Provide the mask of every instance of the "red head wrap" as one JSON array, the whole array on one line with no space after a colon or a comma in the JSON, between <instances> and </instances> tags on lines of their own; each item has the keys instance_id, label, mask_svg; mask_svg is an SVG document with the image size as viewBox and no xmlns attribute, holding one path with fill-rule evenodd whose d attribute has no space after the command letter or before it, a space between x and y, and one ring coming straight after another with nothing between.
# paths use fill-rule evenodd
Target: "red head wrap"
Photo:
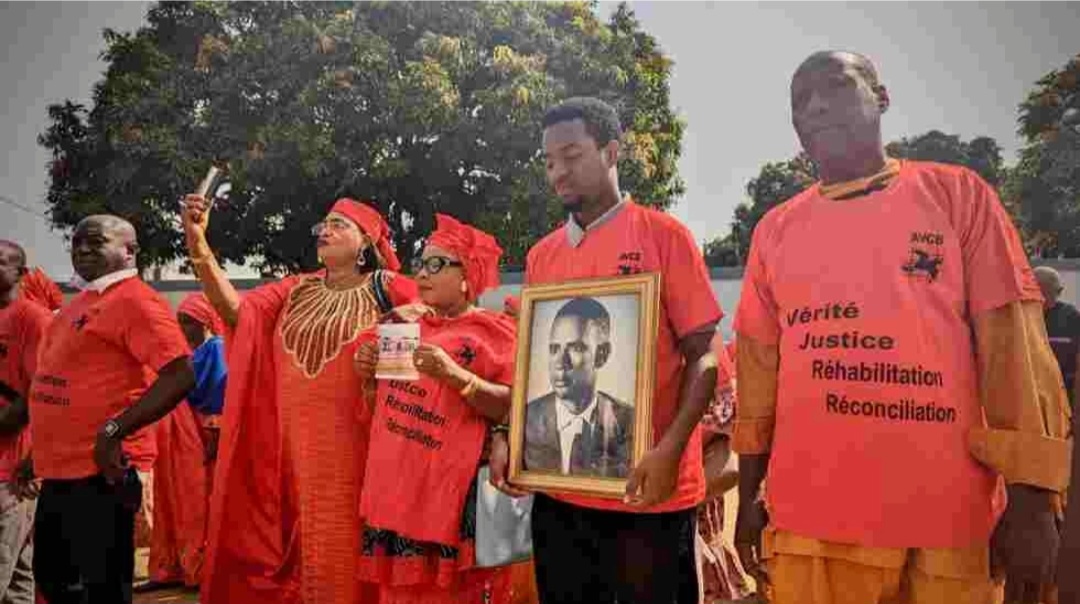
<instances>
[{"instance_id":1,"label":"red head wrap","mask_svg":"<svg viewBox=\"0 0 1080 604\"><path fill-rule=\"evenodd\" d=\"M34 268L25 274L19 283L19 297L38 304L54 312L63 306L63 294L59 287L39 268Z\"/></svg>"},{"instance_id":2,"label":"red head wrap","mask_svg":"<svg viewBox=\"0 0 1080 604\"><path fill-rule=\"evenodd\" d=\"M395 272L400 271L401 265L390 243L389 227L378 211L366 204L347 198L342 198L335 202L330 211L344 216L356 224L375 246L388 269Z\"/></svg>"},{"instance_id":3,"label":"red head wrap","mask_svg":"<svg viewBox=\"0 0 1080 604\"><path fill-rule=\"evenodd\" d=\"M468 225L462 223L450 216L437 213L437 229L428 237L427 244L443 249L456 255L464 265L465 279L468 285L470 298L477 299L485 290L499 286L498 264L503 251L493 236Z\"/></svg>"},{"instance_id":4,"label":"red head wrap","mask_svg":"<svg viewBox=\"0 0 1080 604\"><path fill-rule=\"evenodd\" d=\"M200 323L216 335L224 335L226 330L225 324L211 304L207 297L202 292L190 294L185 297L179 305L177 310L178 314L185 314Z\"/></svg>"}]
</instances>

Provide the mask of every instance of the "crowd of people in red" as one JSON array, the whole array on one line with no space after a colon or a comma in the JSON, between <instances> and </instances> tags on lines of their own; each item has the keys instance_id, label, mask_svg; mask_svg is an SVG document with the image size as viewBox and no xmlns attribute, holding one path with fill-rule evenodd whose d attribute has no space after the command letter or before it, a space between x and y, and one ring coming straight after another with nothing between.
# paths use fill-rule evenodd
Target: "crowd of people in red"
<instances>
[{"instance_id":1,"label":"crowd of people in red","mask_svg":"<svg viewBox=\"0 0 1080 604\"><path fill-rule=\"evenodd\" d=\"M572 98L549 109L539 130L549 183L568 218L528 251L525 287L626 274L622 254L635 253L633 272L661 275L652 443L629 474L623 500L552 491L532 494L532 560L488 568L476 562L476 471L489 465L492 485L514 498L526 493L508 480L508 425L517 347L517 301L508 297L502 310L483 309L479 298L499 285L500 243L489 234L442 213L406 277L384 220L373 204L340 198L312 230L321 268L241 292L227 279L206 236L213 200L194 193L184 199L183 225L189 260L203 288L174 309L137 275L137 232L120 216L90 215L73 232L70 256L82 290L68 301L14 241L0 244L0 602L131 603L138 518L150 547L150 587L179 584L198 589L206 604L570 604L706 604L751 598L785 604L1079 602L1080 590L1065 569L1079 547L1063 535L1071 462L1070 400L1080 322L1058 318L1060 283L1043 270L1037 282L1012 224L992 188L967 169L887 158L879 123L891 100L869 59L850 52L823 52L808 57L791 80L794 127L822 180L767 214L754 233L731 343L717 334L722 315L699 246L678 219L636 202L619 188L620 123L614 107L594 98ZM417 325L421 343L411 358L420 378L408 385L377 378L379 327L390 324ZM411 439L394 407L424 408L437 446ZM724 495L738 486L735 544L724 543ZM865 345L839 346L843 333Z\"/></svg>"}]
</instances>

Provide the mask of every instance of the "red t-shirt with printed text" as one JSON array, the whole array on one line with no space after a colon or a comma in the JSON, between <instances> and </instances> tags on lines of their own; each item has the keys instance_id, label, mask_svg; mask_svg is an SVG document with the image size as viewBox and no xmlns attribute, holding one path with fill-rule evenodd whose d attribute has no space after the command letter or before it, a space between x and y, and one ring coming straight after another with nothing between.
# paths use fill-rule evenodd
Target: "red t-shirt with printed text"
<instances>
[{"instance_id":1,"label":"red t-shirt with printed text","mask_svg":"<svg viewBox=\"0 0 1080 604\"><path fill-rule=\"evenodd\" d=\"M0 380L24 397L28 395L33 374L35 370L39 343L53 316L48 310L36 303L19 298L0 310ZM19 434L0 438L0 482L11 481L15 469L22 458L30 451L30 430L24 428ZM0 396L0 407L10 403Z\"/></svg>"},{"instance_id":2,"label":"red t-shirt with printed text","mask_svg":"<svg viewBox=\"0 0 1080 604\"><path fill-rule=\"evenodd\" d=\"M636 204L628 200L614 215L587 231L577 248L572 245L564 227L551 232L528 252L525 285L536 285L655 272L661 274L659 327L655 386L652 412L654 445L663 435L677 413L684 361L678 346L680 339L703 327L710 327L722 319L722 311L713 293L709 274L699 247L688 229L672 216ZM558 498L583 507L634 512L661 512L688 509L701 503L705 493L700 427L694 430L681 459L676 490L667 501L646 510L626 505L620 500L559 493Z\"/></svg>"},{"instance_id":3,"label":"red t-shirt with printed text","mask_svg":"<svg viewBox=\"0 0 1080 604\"><path fill-rule=\"evenodd\" d=\"M967 547L986 543L996 519L995 494L997 477L968 454L967 433L982 422L970 317L1017 301L1042 299L1016 231L993 189L969 169L929 163L903 162L899 176L885 189L854 200L836 201L821 196L817 185L770 211L755 229L735 324L737 334L780 348L776 420L766 492L772 521L780 529L823 540L877 547Z\"/></svg>"},{"instance_id":4,"label":"red t-shirt with printed text","mask_svg":"<svg viewBox=\"0 0 1080 604\"><path fill-rule=\"evenodd\" d=\"M461 394L446 383L426 375L415 381L378 380L370 434L365 483L361 498L360 513L370 526L391 530L411 539L455 546L460 542L461 513L466 504L465 499L476 476L489 421L463 399ZM421 342L442 348L458 365L487 382L506 385L512 384L516 338L514 321L501 313L479 309L455 318L425 316L419 320ZM377 327L361 335L362 341L377 341Z\"/></svg>"},{"instance_id":5,"label":"red t-shirt with printed text","mask_svg":"<svg viewBox=\"0 0 1080 604\"><path fill-rule=\"evenodd\" d=\"M96 435L105 421L118 415L140 399L156 378L156 371L176 359L190 354L189 348L167 302L139 278L131 278L110 286L102 293L87 290L74 298L54 319L39 350L38 364L30 395L31 426L35 437L34 463L37 476L49 479L79 479L100 473L92 456ZM125 440L124 448L133 466L142 471L150 471L157 453L151 429L143 429Z\"/></svg>"}]
</instances>

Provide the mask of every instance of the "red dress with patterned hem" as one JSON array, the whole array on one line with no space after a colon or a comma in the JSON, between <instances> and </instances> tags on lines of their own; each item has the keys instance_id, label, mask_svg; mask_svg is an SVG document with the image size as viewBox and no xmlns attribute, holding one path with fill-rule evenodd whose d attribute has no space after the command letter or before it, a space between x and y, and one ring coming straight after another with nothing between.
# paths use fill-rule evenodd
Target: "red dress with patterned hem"
<instances>
[{"instance_id":1,"label":"red dress with patterned hem","mask_svg":"<svg viewBox=\"0 0 1080 604\"><path fill-rule=\"evenodd\" d=\"M229 350L229 376L211 508L210 535L201 600L210 604L370 604L375 598L356 580L356 561L363 521L357 514L367 447L368 417L359 413L361 386L351 363L361 333L375 323L380 313L371 282L346 290L328 289L320 273L289 278L249 292L243 300ZM416 297L415 285L408 279L384 271L384 287L395 305L409 303Z\"/></svg>"},{"instance_id":2,"label":"red dress with patterned hem","mask_svg":"<svg viewBox=\"0 0 1080 604\"><path fill-rule=\"evenodd\" d=\"M475 481L487 432L487 420L468 405L454 388L424 375L419 381L378 381L370 435L370 446L360 513L369 522L364 534L359 565L360 581L379 585L379 604L508 604L511 600L511 568L475 569ZM515 323L500 313L476 310L454 318L420 317L421 341L441 347L460 365L487 381L505 384L512 382L515 340Z\"/></svg>"}]
</instances>

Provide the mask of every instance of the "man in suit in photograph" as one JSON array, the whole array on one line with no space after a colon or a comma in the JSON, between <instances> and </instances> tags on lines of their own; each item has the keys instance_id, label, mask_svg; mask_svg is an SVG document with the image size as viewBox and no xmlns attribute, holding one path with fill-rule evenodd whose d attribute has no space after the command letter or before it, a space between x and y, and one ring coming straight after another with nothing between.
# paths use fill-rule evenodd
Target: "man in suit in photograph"
<instances>
[{"instance_id":1,"label":"man in suit in photograph","mask_svg":"<svg viewBox=\"0 0 1080 604\"><path fill-rule=\"evenodd\" d=\"M611 319L605 307L593 298L574 298L564 304L552 321L548 350L549 377L552 391L527 403L525 434L525 466L532 470L544 470L576 475L625 478L628 474L630 463L630 446L633 436L634 408L597 388L597 376L612 356Z\"/></svg>"}]
</instances>

